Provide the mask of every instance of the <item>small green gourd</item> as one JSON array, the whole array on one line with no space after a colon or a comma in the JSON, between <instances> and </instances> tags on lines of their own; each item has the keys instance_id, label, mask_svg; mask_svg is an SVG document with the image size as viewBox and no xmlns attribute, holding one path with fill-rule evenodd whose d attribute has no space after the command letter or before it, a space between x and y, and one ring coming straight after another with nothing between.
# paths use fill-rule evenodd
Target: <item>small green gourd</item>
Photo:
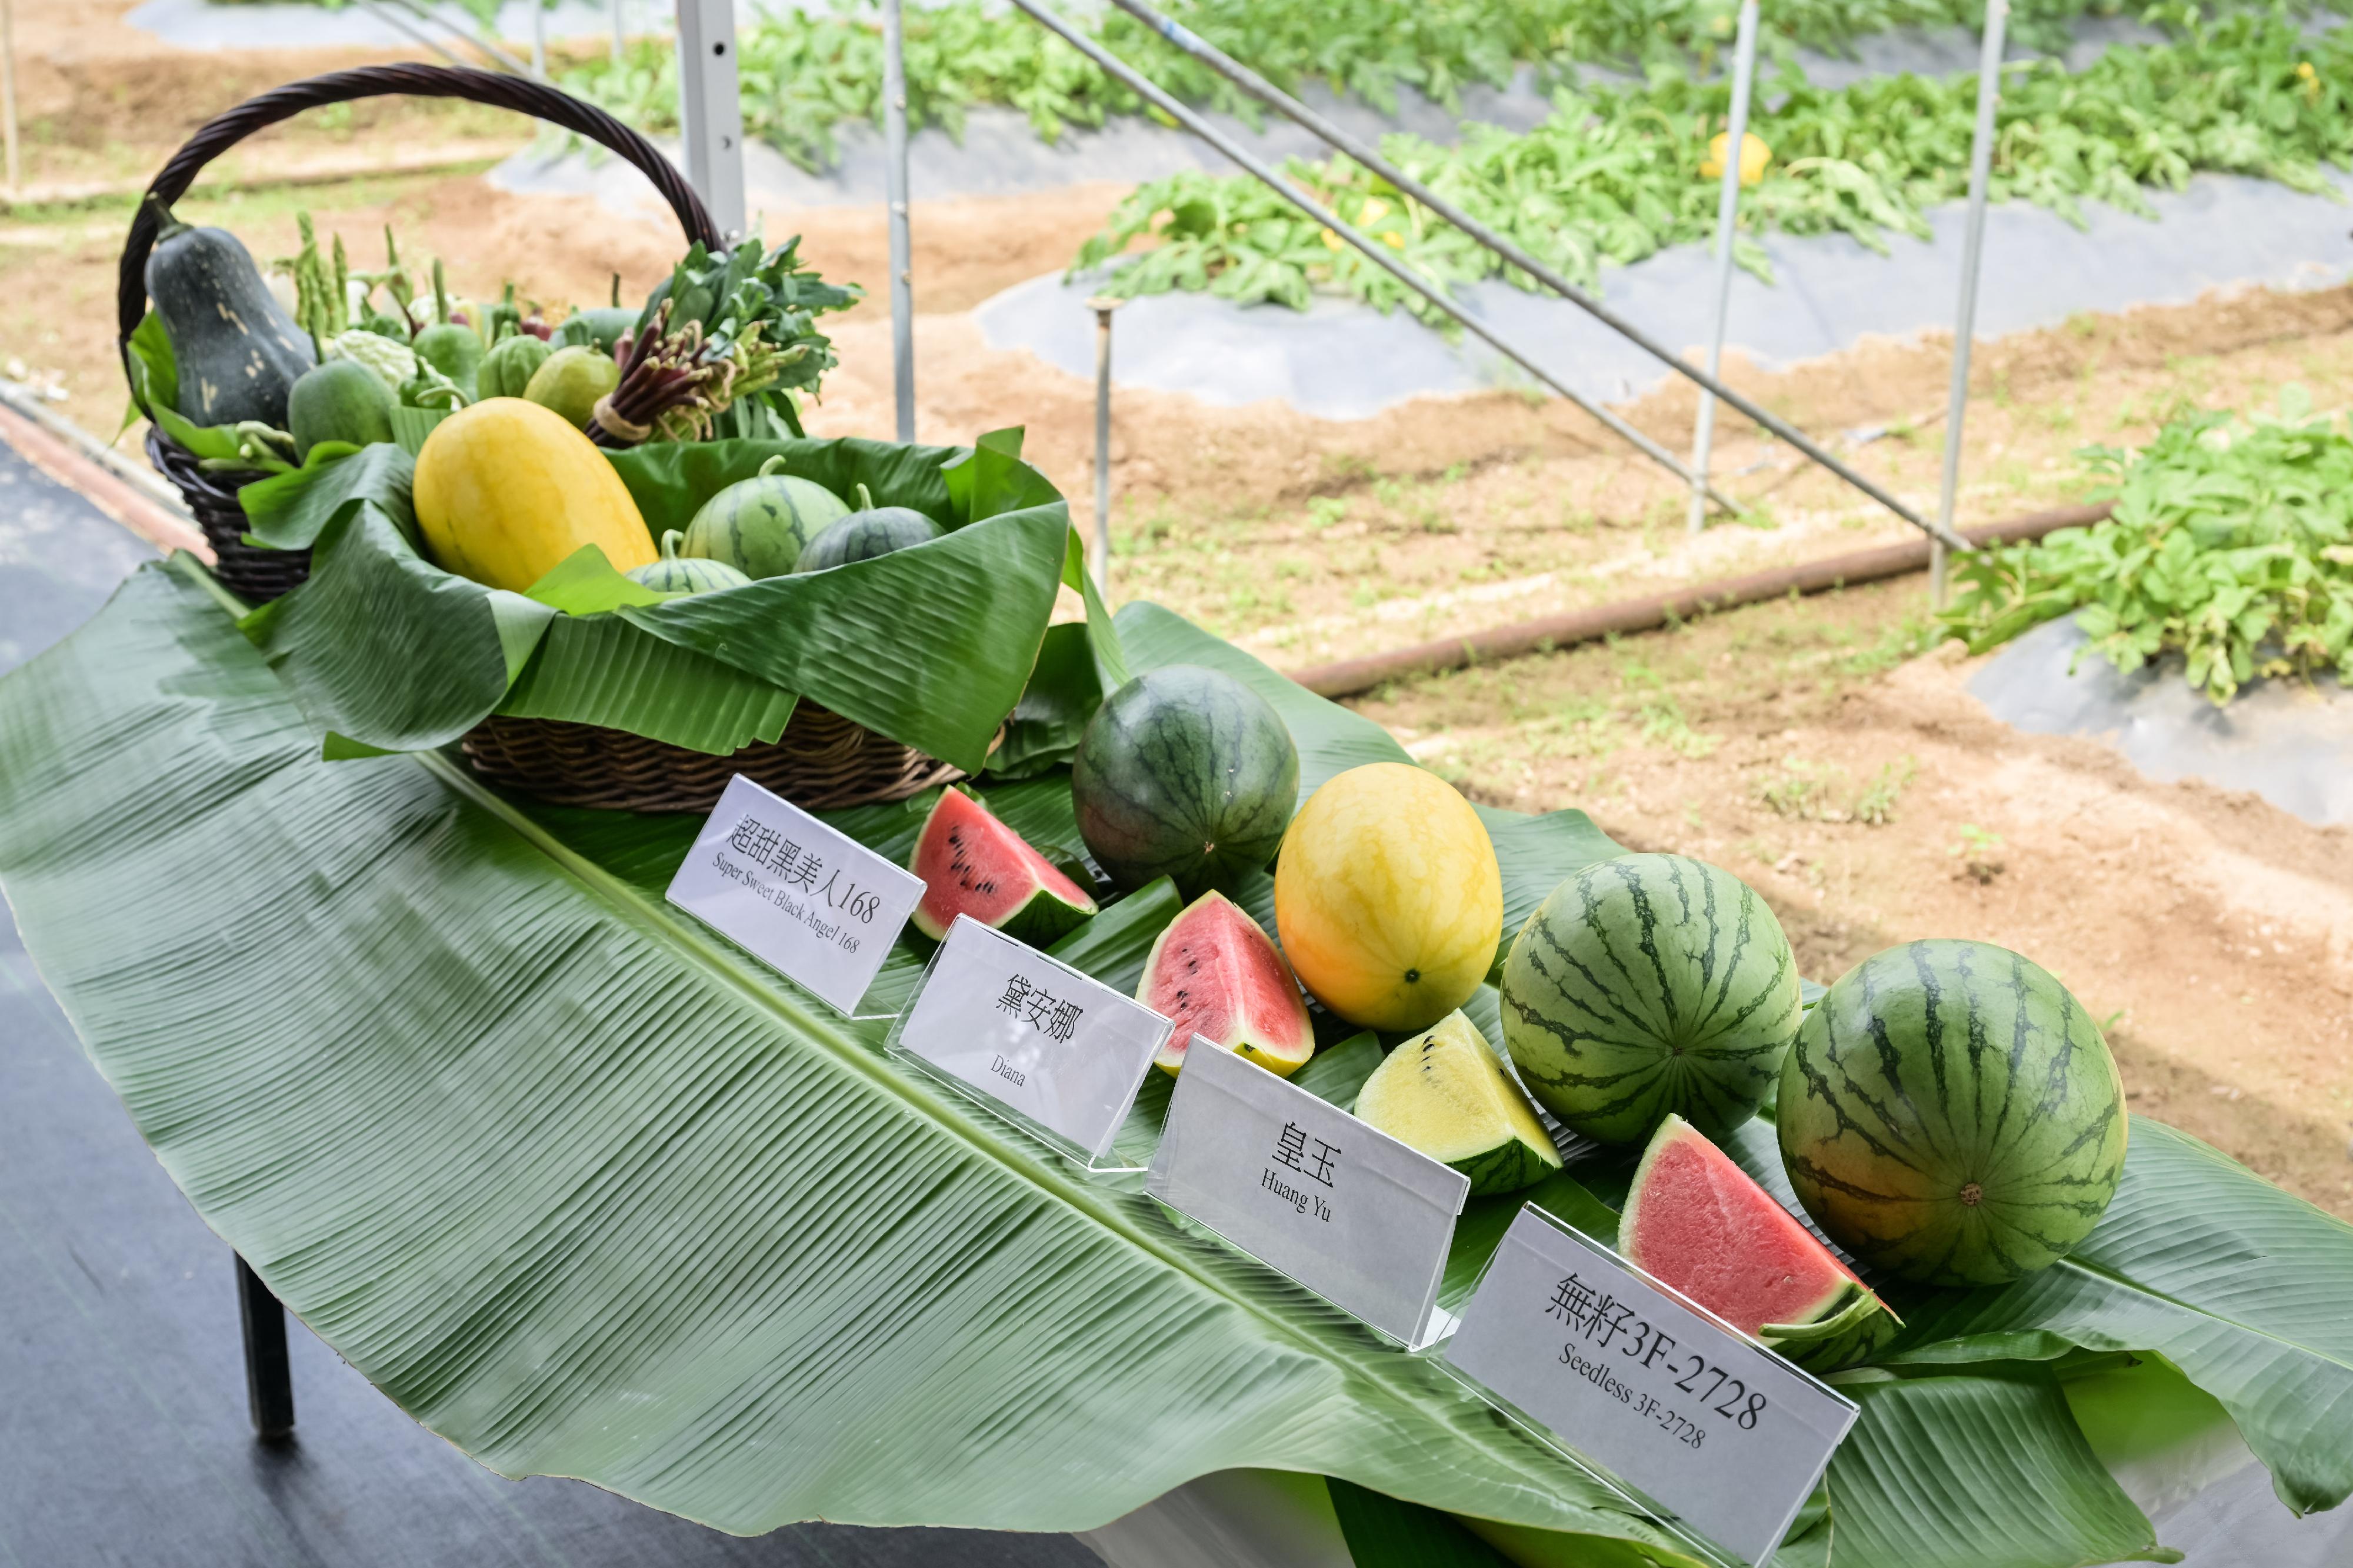
<instances>
[{"instance_id":1,"label":"small green gourd","mask_svg":"<svg viewBox=\"0 0 2353 1568\"><path fill-rule=\"evenodd\" d=\"M681 531L668 530L661 538L661 559L625 574L635 583L660 593L700 594L748 585L753 579L723 562L679 554Z\"/></svg>"},{"instance_id":2,"label":"small green gourd","mask_svg":"<svg viewBox=\"0 0 2353 1568\"><path fill-rule=\"evenodd\" d=\"M475 395L478 372L485 353L482 343L470 327L454 322L445 322L425 328L416 335L413 345L416 354L454 383L471 399Z\"/></svg>"},{"instance_id":3,"label":"small green gourd","mask_svg":"<svg viewBox=\"0 0 2353 1568\"><path fill-rule=\"evenodd\" d=\"M288 417L298 461L307 461L311 448L321 441L334 440L364 445L392 440L393 393L377 374L352 358L332 358L309 371L297 380L289 396Z\"/></svg>"},{"instance_id":4,"label":"small green gourd","mask_svg":"<svg viewBox=\"0 0 2353 1568\"><path fill-rule=\"evenodd\" d=\"M488 352L476 374L479 397L523 396L533 374L554 353L546 342L528 333L519 333L501 339Z\"/></svg>"}]
</instances>

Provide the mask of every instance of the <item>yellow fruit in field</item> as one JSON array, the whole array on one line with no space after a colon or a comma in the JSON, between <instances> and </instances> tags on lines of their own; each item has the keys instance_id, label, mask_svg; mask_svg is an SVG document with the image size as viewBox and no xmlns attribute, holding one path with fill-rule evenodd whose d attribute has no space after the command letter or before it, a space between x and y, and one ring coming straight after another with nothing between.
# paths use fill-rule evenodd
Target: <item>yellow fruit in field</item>
<instances>
[{"instance_id":1,"label":"yellow fruit in field","mask_svg":"<svg viewBox=\"0 0 2353 1568\"><path fill-rule=\"evenodd\" d=\"M561 415L520 397L493 397L459 410L433 428L417 456L413 486L414 509L429 556L444 569L489 586L522 592L585 545L596 544L618 572L650 564L659 558L636 502L605 455Z\"/></svg>"},{"instance_id":2,"label":"yellow fruit in field","mask_svg":"<svg viewBox=\"0 0 2353 1568\"><path fill-rule=\"evenodd\" d=\"M1456 790L1426 770L1402 763L1375 763L1341 773L1321 786L1296 815L1282 842L1275 879L1275 910L1280 942L1302 984L1331 1010L1352 1024L1386 1030L1423 1030L1463 1005L1491 969L1501 942L1503 912L1500 871L1490 837L1470 805Z\"/></svg>"},{"instance_id":3,"label":"yellow fruit in field","mask_svg":"<svg viewBox=\"0 0 2353 1568\"><path fill-rule=\"evenodd\" d=\"M1744 132L1740 157L1739 184L1745 187L1759 184L1771 162L1773 154L1768 143L1754 133ZM1708 153L1700 165L1699 172L1704 178L1721 178L1729 144L1729 132L1719 132L1710 140Z\"/></svg>"}]
</instances>

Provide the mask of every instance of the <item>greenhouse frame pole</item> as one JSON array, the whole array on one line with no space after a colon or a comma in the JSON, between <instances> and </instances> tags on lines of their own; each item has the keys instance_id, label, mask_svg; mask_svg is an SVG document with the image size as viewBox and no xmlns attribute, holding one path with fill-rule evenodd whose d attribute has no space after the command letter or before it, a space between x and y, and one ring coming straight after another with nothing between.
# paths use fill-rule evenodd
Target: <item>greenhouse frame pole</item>
<instances>
[{"instance_id":1,"label":"greenhouse frame pole","mask_svg":"<svg viewBox=\"0 0 2353 1568\"><path fill-rule=\"evenodd\" d=\"M1284 181L1278 172L1209 124L1204 118L1035 0L1012 0L1013 4L1143 98L1390 275L1394 279L1680 479L1685 486L1697 482L1684 464L1655 441L1612 413L1591 403L1390 253L1323 205ZM1707 495L1737 516L1746 509L1710 486Z\"/></svg>"},{"instance_id":2,"label":"greenhouse frame pole","mask_svg":"<svg viewBox=\"0 0 2353 1568\"><path fill-rule=\"evenodd\" d=\"M1095 548L1092 563L1092 574L1099 594L1108 595L1108 567L1111 550L1110 520L1111 491L1110 458L1113 313L1124 300L1113 296L1094 296L1086 302L1096 320L1096 377L1094 498L1095 509Z\"/></svg>"},{"instance_id":3,"label":"greenhouse frame pole","mask_svg":"<svg viewBox=\"0 0 2353 1568\"><path fill-rule=\"evenodd\" d=\"M681 116L689 180L703 202L715 226L731 245L744 237L747 225L742 142L743 128L733 0L676 0Z\"/></svg>"},{"instance_id":4,"label":"greenhouse frame pole","mask_svg":"<svg viewBox=\"0 0 2353 1568\"><path fill-rule=\"evenodd\" d=\"M912 264L909 201L907 100L903 47L902 0L881 0L884 58L883 102L886 142L886 195L896 439L908 444L915 440L914 356L913 336Z\"/></svg>"},{"instance_id":5,"label":"greenhouse frame pole","mask_svg":"<svg viewBox=\"0 0 2353 1568\"><path fill-rule=\"evenodd\" d=\"M1546 264L1393 164L1369 144L1335 125L1177 24L1160 16L1141 0L1113 0L1175 46L1230 80L1456 226L1494 255L1603 323L1679 374L1693 382L1900 518L1961 551L1970 546L1933 518L1925 518L1871 479L1839 460L1799 430L1680 357ZM1080 45L1101 63L1101 50ZM1015 0L1034 16L1036 7Z\"/></svg>"},{"instance_id":6,"label":"greenhouse frame pole","mask_svg":"<svg viewBox=\"0 0 2353 1568\"><path fill-rule=\"evenodd\" d=\"M610 58L616 66L623 60L626 50L626 28L623 11L624 0L608 0L612 37L611 41Z\"/></svg>"},{"instance_id":7,"label":"greenhouse frame pole","mask_svg":"<svg viewBox=\"0 0 2353 1568\"><path fill-rule=\"evenodd\" d=\"M1710 381L1719 380L1734 266L1733 251L1739 197L1745 176L1745 151L1759 19L1757 0L1743 0L1739 10L1725 154L1721 172L1715 249L1716 272L1713 319L1705 363ZM1691 466L1696 478L1689 505L1687 530L1695 535L1705 528L1706 500L1703 484L1710 469L1715 406L1714 395L1703 386L1700 392Z\"/></svg>"},{"instance_id":8,"label":"greenhouse frame pole","mask_svg":"<svg viewBox=\"0 0 2353 1568\"><path fill-rule=\"evenodd\" d=\"M1957 305L1938 514L1945 533L1950 535L1954 527L1985 220L2009 0L1989 0L1982 38L1959 291ZM1930 552L1931 605L1942 609L1947 597L1946 550L1941 537Z\"/></svg>"}]
</instances>

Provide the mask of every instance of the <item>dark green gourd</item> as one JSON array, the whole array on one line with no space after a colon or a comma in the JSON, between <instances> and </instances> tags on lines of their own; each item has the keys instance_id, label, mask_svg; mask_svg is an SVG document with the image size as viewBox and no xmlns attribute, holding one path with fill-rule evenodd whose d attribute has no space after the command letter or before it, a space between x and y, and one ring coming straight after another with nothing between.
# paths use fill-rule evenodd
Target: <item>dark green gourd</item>
<instances>
[{"instance_id":1,"label":"dark green gourd","mask_svg":"<svg viewBox=\"0 0 2353 1568\"><path fill-rule=\"evenodd\" d=\"M798 574L875 558L943 537L945 531L938 522L914 509L896 506L875 507L865 484L856 486L860 508L825 527L802 551L793 571Z\"/></svg>"},{"instance_id":2,"label":"dark green gourd","mask_svg":"<svg viewBox=\"0 0 2353 1568\"><path fill-rule=\"evenodd\" d=\"M168 217L145 266L145 287L174 353L177 377L176 411L197 426L213 426L253 420L283 429L292 384L317 362L314 345L269 291L251 256L235 236L220 228L190 226Z\"/></svg>"}]
</instances>

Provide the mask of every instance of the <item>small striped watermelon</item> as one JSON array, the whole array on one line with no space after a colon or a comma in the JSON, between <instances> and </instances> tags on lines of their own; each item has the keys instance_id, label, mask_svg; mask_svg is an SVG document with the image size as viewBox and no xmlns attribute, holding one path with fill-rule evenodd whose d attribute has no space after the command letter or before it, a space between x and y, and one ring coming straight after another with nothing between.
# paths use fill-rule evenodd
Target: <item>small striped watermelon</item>
<instances>
[{"instance_id":1,"label":"small striped watermelon","mask_svg":"<svg viewBox=\"0 0 2353 1568\"><path fill-rule=\"evenodd\" d=\"M935 521L914 509L896 506L875 507L865 484L857 485L860 507L825 527L803 550L795 567L796 573L809 573L872 559L943 537L946 531Z\"/></svg>"},{"instance_id":2,"label":"small striped watermelon","mask_svg":"<svg viewBox=\"0 0 2353 1568\"><path fill-rule=\"evenodd\" d=\"M1459 1009L1424 1033L1398 1046L1363 1083L1353 1110L1357 1119L1470 1177L1469 1196L1518 1192L1562 1167L1562 1159L1538 1117L1477 1027Z\"/></svg>"},{"instance_id":3,"label":"small striped watermelon","mask_svg":"<svg viewBox=\"0 0 2353 1568\"><path fill-rule=\"evenodd\" d=\"M1050 944L1095 914L1098 907L1092 897L974 797L953 786L944 790L924 822L908 865L925 883L925 891L913 911L913 923L926 935L940 941L960 913L1037 947Z\"/></svg>"},{"instance_id":4,"label":"small striped watermelon","mask_svg":"<svg viewBox=\"0 0 2353 1568\"><path fill-rule=\"evenodd\" d=\"M1641 853L1596 863L1556 889L1531 916L1511 946L1501 985L1504 1042L1530 1092L1559 1119L1583 1135L1610 1144L1641 1142L1672 1113L1714 1137L1748 1118L1770 1091L1802 1007L1794 956L1776 917L1751 889L1716 866L1680 856Z\"/></svg>"},{"instance_id":5,"label":"small striped watermelon","mask_svg":"<svg viewBox=\"0 0 2353 1568\"><path fill-rule=\"evenodd\" d=\"M1627 1259L1803 1366L1823 1373L1851 1364L1892 1338L1899 1321L1845 1265L1778 1202L1695 1128L1671 1114L1652 1138L1637 1167L1620 1218L1617 1247Z\"/></svg>"},{"instance_id":6,"label":"small striped watermelon","mask_svg":"<svg viewBox=\"0 0 2353 1568\"><path fill-rule=\"evenodd\" d=\"M1934 940L1905 943L1873 955L1836 982L1808 1016L1781 1073L1776 1121L1784 1161L1799 1200L1824 1232L1859 1259L1907 1279L1953 1287L2002 1285L2053 1263L2091 1233L2120 1182L2128 1134L2120 1080L2107 1047L2084 1009L2056 978L2018 953L1979 941Z\"/></svg>"},{"instance_id":7,"label":"small striped watermelon","mask_svg":"<svg viewBox=\"0 0 2353 1568\"><path fill-rule=\"evenodd\" d=\"M698 594L747 585L753 580L725 562L680 555L681 531L671 530L664 531L659 560L633 569L625 574L638 584L662 593Z\"/></svg>"},{"instance_id":8,"label":"small striped watermelon","mask_svg":"<svg viewBox=\"0 0 2353 1568\"><path fill-rule=\"evenodd\" d=\"M841 498L814 481L778 472L785 460L781 455L766 459L756 476L729 485L707 500L691 520L681 549L686 555L723 562L754 579L791 574L809 541L849 511Z\"/></svg>"},{"instance_id":9,"label":"small striped watermelon","mask_svg":"<svg viewBox=\"0 0 2353 1568\"><path fill-rule=\"evenodd\" d=\"M1229 675L1200 666L1170 665L1139 675L1105 699L1084 729L1072 763L1071 792L1078 826L1090 851L1118 887L1132 889L1166 874L1188 898L1262 868L1274 857L1297 802L1299 756L1288 729L1267 700Z\"/></svg>"}]
</instances>

